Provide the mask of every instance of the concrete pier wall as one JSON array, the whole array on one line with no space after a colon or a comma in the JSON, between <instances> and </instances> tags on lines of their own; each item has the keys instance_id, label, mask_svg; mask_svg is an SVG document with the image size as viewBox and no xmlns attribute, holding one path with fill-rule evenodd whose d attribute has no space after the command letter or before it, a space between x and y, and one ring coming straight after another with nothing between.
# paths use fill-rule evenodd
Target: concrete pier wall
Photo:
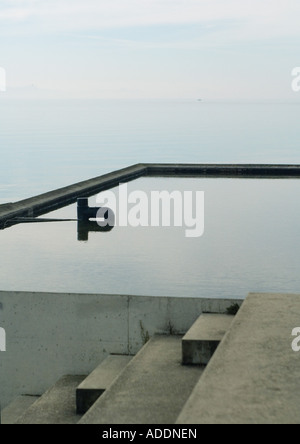
<instances>
[{"instance_id":1,"label":"concrete pier wall","mask_svg":"<svg viewBox=\"0 0 300 444\"><path fill-rule=\"evenodd\" d=\"M20 217L37 217L46 213L56 210L73 203L80 197L88 197L105 190L118 186L120 182L128 182L142 176L147 173L147 168L142 165L135 165L130 167L95 178L62 188L27 199L15 203L11 203L0 205L0 229L5 228L8 221Z\"/></svg>"},{"instance_id":2,"label":"concrete pier wall","mask_svg":"<svg viewBox=\"0 0 300 444\"><path fill-rule=\"evenodd\" d=\"M79 197L88 197L105 190L118 186L119 184L131 181L141 177L211 177L220 178L224 177L239 178L300 178L300 165L278 165L216 164L138 164L111 173L56 190L14 203L9 203L4 205L0 205L0 229L6 228L8 222L15 218L26 217L36 217L41 215L58 209L75 202Z\"/></svg>"},{"instance_id":3,"label":"concrete pier wall","mask_svg":"<svg viewBox=\"0 0 300 444\"><path fill-rule=\"evenodd\" d=\"M223 313L233 303L242 301L218 299L152 297L117 295L72 294L10 292L0 292L0 326L6 330L6 352L0 352L0 401L3 408L19 394L40 395L59 378L67 374L73 375L88 374L109 354L135 354L140 349L147 339L157 333L177 333L184 334L202 312Z\"/></svg>"}]
</instances>

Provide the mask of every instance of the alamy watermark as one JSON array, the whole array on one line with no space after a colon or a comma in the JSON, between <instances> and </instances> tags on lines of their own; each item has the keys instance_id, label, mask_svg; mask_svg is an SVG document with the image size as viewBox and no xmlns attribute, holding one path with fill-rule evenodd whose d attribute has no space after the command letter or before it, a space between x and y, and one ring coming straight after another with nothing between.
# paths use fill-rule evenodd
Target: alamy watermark
<instances>
[{"instance_id":1,"label":"alamy watermark","mask_svg":"<svg viewBox=\"0 0 300 444\"><path fill-rule=\"evenodd\" d=\"M139 190L128 193L128 184L120 184L117 197L115 192L111 190L99 193L97 197L97 203L102 206L97 213L97 223L102 227L112 226L127 227L185 227L185 237L192 238L201 237L204 233L205 220L204 213L205 196L203 191L175 191L171 192L165 191L152 191L149 193ZM108 207L111 211L107 212L106 218L103 216Z\"/></svg>"},{"instance_id":2,"label":"alamy watermark","mask_svg":"<svg viewBox=\"0 0 300 444\"><path fill-rule=\"evenodd\" d=\"M296 328L294 328L292 332L292 336L296 338L292 341L291 347L294 352L299 352L300 350L300 328L298 327Z\"/></svg>"},{"instance_id":3,"label":"alamy watermark","mask_svg":"<svg viewBox=\"0 0 300 444\"><path fill-rule=\"evenodd\" d=\"M6 350L6 334L5 329L1 328L0 329L0 352L5 352Z\"/></svg>"},{"instance_id":4,"label":"alamy watermark","mask_svg":"<svg viewBox=\"0 0 300 444\"><path fill-rule=\"evenodd\" d=\"M0 92L6 92L6 72L4 68L0 67Z\"/></svg>"},{"instance_id":5,"label":"alamy watermark","mask_svg":"<svg viewBox=\"0 0 300 444\"><path fill-rule=\"evenodd\" d=\"M292 83L292 90L295 92L300 92L300 67L295 67L292 71L292 77L294 77Z\"/></svg>"}]
</instances>

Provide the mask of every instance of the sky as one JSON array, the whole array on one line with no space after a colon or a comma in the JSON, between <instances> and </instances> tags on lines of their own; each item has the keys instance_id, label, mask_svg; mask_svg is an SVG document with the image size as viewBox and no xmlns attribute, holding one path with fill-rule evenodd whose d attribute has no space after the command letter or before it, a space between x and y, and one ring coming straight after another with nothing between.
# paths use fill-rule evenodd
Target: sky
<instances>
[{"instance_id":1,"label":"sky","mask_svg":"<svg viewBox=\"0 0 300 444\"><path fill-rule=\"evenodd\" d=\"M121 99L182 99L225 100L295 100L300 98L291 88L293 68L300 66L300 0L0 0L0 67L5 68L7 79L7 94L37 96L44 94L54 97Z\"/></svg>"}]
</instances>

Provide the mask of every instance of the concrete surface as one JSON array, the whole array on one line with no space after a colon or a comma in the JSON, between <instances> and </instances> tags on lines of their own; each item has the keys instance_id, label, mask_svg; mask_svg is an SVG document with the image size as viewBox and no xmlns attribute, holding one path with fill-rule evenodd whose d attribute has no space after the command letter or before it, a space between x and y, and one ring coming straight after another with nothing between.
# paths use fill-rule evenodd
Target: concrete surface
<instances>
[{"instance_id":1,"label":"concrete surface","mask_svg":"<svg viewBox=\"0 0 300 444\"><path fill-rule=\"evenodd\" d=\"M184 365L207 365L229 328L235 316L231 316L223 314L202 314L196 321L183 338L182 341L182 361Z\"/></svg>"},{"instance_id":2,"label":"concrete surface","mask_svg":"<svg viewBox=\"0 0 300 444\"><path fill-rule=\"evenodd\" d=\"M82 419L79 424L173 424L200 377L204 369L194 366L182 366L180 361L181 353L181 336L154 336L132 360L121 374L110 387L98 400Z\"/></svg>"},{"instance_id":3,"label":"concrete surface","mask_svg":"<svg viewBox=\"0 0 300 444\"><path fill-rule=\"evenodd\" d=\"M83 376L64 376L51 388L47 391L32 405L25 412L14 424L37 424L49 424L53 425L70 424L76 424L82 416L76 414L76 407L75 394L77 386L80 384L85 377Z\"/></svg>"},{"instance_id":4,"label":"concrete surface","mask_svg":"<svg viewBox=\"0 0 300 444\"><path fill-rule=\"evenodd\" d=\"M83 414L87 412L96 401L109 387L115 379L122 371L131 360L133 356L119 355L110 355L80 384L76 391L76 405L78 414Z\"/></svg>"},{"instance_id":5,"label":"concrete surface","mask_svg":"<svg viewBox=\"0 0 300 444\"><path fill-rule=\"evenodd\" d=\"M11 425L15 423L33 403L39 399L39 397L37 396L19 396L8 406L1 412L1 424L4 425Z\"/></svg>"},{"instance_id":6,"label":"concrete surface","mask_svg":"<svg viewBox=\"0 0 300 444\"><path fill-rule=\"evenodd\" d=\"M147 172L147 168L143 164L138 164L95 178L62 188L37 196L14 203L0 205L0 229L5 227L7 221L17 217L36 217L49 212L56 210L72 203L76 202L77 198L84 197L88 197L105 190L118 186L122 182L128 182L142 176Z\"/></svg>"},{"instance_id":7,"label":"concrete surface","mask_svg":"<svg viewBox=\"0 0 300 444\"><path fill-rule=\"evenodd\" d=\"M0 401L3 408L20 394L41 395L63 375L70 374L87 375L110 354L136 354L143 345L147 336L151 337L155 334L168 334L170 331L184 335L200 314L204 312L225 313L227 308L234 302L242 302L221 299L179 298L115 295L8 292L0 292L0 324L6 331L7 349L5 353L1 353L0 366Z\"/></svg>"},{"instance_id":8,"label":"concrete surface","mask_svg":"<svg viewBox=\"0 0 300 444\"><path fill-rule=\"evenodd\" d=\"M292 351L292 330L300 325L300 295L268 294L250 294L236 316L229 330L207 367L178 419L177 424L300 424L300 354Z\"/></svg>"},{"instance_id":9,"label":"concrete surface","mask_svg":"<svg viewBox=\"0 0 300 444\"><path fill-rule=\"evenodd\" d=\"M300 177L300 165L287 165L255 164L145 164L147 167L147 176L170 176L174 177L178 176L207 177L227 177L236 178L255 177L260 178L264 177L268 178L291 177Z\"/></svg>"}]
</instances>

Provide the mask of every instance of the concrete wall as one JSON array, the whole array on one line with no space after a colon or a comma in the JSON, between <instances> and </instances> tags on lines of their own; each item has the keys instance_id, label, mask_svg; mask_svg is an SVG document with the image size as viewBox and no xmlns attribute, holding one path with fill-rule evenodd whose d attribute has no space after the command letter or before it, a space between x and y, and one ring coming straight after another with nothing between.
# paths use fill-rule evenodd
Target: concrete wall
<instances>
[{"instance_id":1,"label":"concrete wall","mask_svg":"<svg viewBox=\"0 0 300 444\"><path fill-rule=\"evenodd\" d=\"M15 292L0 292L0 326L6 330L6 352L0 352L0 401L3 408L19 394L41 394L60 377L67 374L87 374L110 353L125 354L135 354L142 346L147 336L151 336L156 333L185 333L203 311L220 313L237 300L176 298L110 295L37 293Z\"/></svg>"}]
</instances>

